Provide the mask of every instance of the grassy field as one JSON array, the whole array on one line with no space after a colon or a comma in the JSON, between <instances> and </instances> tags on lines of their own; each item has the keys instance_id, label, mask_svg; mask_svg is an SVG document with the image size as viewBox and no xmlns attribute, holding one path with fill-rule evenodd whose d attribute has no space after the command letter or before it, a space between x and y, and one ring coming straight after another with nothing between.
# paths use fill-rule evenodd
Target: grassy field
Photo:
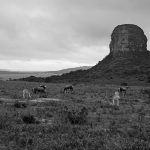
<instances>
[{"instance_id":1,"label":"grassy field","mask_svg":"<svg viewBox=\"0 0 150 150\"><path fill-rule=\"evenodd\" d=\"M60 101L50 101L38 103L33 103L31 102L27 105L19 102L22 98L22 91L25 87L31 90L34 87L39 86L40 83L7 81L0 81L0 150L102 150L141 150L150 149L150 99L148 95L141 93L141 89L145 87L133 86L127 91L127 96L121 96L119 107L115 107L110 104L112 101L112 97L118 86L116 85L107 85L103 86L99 85L91 85L77 84L74 88L74 93L68 93L64 94L62 91L65 84L47 84L47 97L60 99ZM41 95L36 95L32 94L32 100L37 98Z\"/></svg>"}]
</instances>

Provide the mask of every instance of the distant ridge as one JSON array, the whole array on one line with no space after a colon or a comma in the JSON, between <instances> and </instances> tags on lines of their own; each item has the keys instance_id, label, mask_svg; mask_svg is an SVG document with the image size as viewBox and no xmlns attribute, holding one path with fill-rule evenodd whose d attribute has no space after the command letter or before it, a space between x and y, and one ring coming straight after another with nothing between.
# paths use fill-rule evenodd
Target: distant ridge
<instances>
[{"instance_id":1,"label":"distant ridge","mask_svg":"<svg viewBox=\"0 0 150 150\"><path fill-rule=\"evenodd\" d=\"M80 66L82 67L69 68L56 71L50 71L48 72L53 73L57 75L61 75L66 73L70 73L71 71L82 70L86 70L91 68L93 66Z\"/></svg>"},{"instance_id":2,"label":"distant ridge","mask_svg":"<svg viewBox=\"0 0 150 150\"><path fill-rule=\"evenodd\" d=\"M30 71L13 71L2 69L0 69L0 80L10 80L22 78L26 78L30 76L39 77L43 78L55 75L62 75L64 73L68 73L72 71L75 71L80 69L85 70L90 68L92 66L80 66L82 67L78 67L72 68L64 69L56 71L42 71L44 72L37 71L34 72Z\"/></svg>"}]
</instances>

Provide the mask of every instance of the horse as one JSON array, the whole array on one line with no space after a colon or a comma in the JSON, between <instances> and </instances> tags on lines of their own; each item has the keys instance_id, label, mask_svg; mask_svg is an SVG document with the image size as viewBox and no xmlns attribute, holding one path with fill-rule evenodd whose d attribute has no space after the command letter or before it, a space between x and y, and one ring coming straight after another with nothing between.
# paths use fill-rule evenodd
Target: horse
<instances>
[{"instance_id":1,"label":"horse","mask_svg":"<svg viewBox=\"0 0 150 150\"><path fill-rule=\"evenodd\" d=\"M119 93L120 92L116 91L114 96L113 97L113 103L111 104L118 106L119 106L119 100L120 98Z\"/></svg>"},{"instance_id":2,"label":"horse","mask_svg":"<svg viewBox=\"0 0 150 150\"><path fill-rule=\"evenodd\" d=\"M46 86L45 85L41 85L38 87L36 87L32 89L32 90L34 94L41 93L46 93Z\"/></svg>"},{"instance_id":3,"label":"horse","mask_svg":"<svg viewBox=\"0 0 150 150\"><path fill-rule=\"evenodd\" d=\"M24 89L23 92L23 98L26 99L27 97L27 99L31 98L31 95L29 90L28 89Z\"/></svg>"},{"instance_id":4,"label":"horse","mask_svg":"<svg viewBox=\"0 0 150 150\"><path fill-rule=\"evenodd\" d=\"M66 85L68 86L65 86L63 91L65 92L63 93L69 92L67 91L73 92L73 86L71 85Z\"/></svg>"},{"instance_id":5,"label":"horse","mask_svg":"<svg viewBox=\"0 0 150 150\"><path fill-rule=\"evenodd\" d=\"M128 86L126 87L121 87L117 90L125 96L128 88L130 88Z\"/></svg>"}]
</instances>

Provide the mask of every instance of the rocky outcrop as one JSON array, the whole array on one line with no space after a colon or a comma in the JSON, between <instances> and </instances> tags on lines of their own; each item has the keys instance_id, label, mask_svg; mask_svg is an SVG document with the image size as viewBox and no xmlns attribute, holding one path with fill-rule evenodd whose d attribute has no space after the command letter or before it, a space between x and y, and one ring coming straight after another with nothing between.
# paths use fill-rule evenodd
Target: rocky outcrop
<instances>
[{"instance_id":1,"label":"rocky outcrop","mask_svg":"<svg viewBox=\"0 0 150 150\"><path fill-rule=\"evenodd\" d=\"M125 24L121 25L118 25L113 31L111 35L111 41L109 47L110 45L110 53L114 55L120 54L124 54L128 52L133 53L143 52L147 51L147 38L144 33L142 29L136 25L130 24Z\"/></svg>"}]
</instances>

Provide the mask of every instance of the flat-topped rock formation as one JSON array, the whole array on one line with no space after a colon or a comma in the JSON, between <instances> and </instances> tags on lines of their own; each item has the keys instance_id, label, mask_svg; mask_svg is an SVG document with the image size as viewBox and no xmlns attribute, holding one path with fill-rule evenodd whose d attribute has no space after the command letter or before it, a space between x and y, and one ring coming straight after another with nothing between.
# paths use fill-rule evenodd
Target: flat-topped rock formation
<instances>
[{"instance_id":1,"label":"flat-topped rock formation","mask_svg":"<svg viewBox=\"0 0 150 150\"><path fill-rule=\"evenodd\" d=\"M110 53L114 55L121 54L125 54L127 52L134 53L143 52L147 51L147 38L144 33L142 29L136 25L130 24L125 24L121 25L118 25L113 31L111 35L111 41L109 46L110 48Z\"/></svg>"}]
</instances>

